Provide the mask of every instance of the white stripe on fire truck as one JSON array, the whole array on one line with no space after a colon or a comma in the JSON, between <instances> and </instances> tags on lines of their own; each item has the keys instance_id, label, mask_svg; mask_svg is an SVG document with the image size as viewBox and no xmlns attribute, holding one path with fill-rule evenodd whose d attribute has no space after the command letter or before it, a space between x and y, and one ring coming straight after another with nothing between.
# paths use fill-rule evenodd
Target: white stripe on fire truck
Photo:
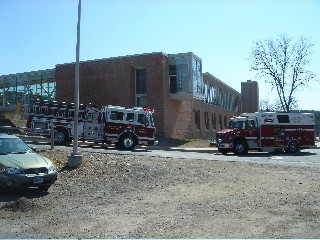
<instances>
[{"instance_id":1,"label":"white stripe on fire truck","mask_svg":"<svg viewBox=\"0 0 320 240\"><path fill-rule=\"evenodd\" d=\"M105 136L112 137L118 137L120 135L118 134L111 134L105 133Z\"/></svg>"},{"instance_id":2,"label":"white stripe on fire truck","mask_svg":"<svg viewBox=\"0 0 320 240\"><path fill-rule=\"evenodd\" d=\"M154 138L144 137L139 137L139 140L154 140Z\"/></svg>"},{"instance_id":3,"label":"white stripe on fire truck","mask_svg":"<svg viewBox=\"0 0 320 240\"><path fill-rule=\"evenodd\" d=\"M256 140L258 138L256 137L246 137L246 139L252 140Z\"/></svg>"},{"instance_id":4,"label":"white stripe on fire truck","mask_svg":"<svg viewBox=\"0 0 320 240\"><path fill-rule=\"evenodd\" d=\"M284 130L290 132L293 131L309 131L313 132L315 130L313 129L305 129L300 128L296 129L286 129Z\"/></svg>"}]
</instances>

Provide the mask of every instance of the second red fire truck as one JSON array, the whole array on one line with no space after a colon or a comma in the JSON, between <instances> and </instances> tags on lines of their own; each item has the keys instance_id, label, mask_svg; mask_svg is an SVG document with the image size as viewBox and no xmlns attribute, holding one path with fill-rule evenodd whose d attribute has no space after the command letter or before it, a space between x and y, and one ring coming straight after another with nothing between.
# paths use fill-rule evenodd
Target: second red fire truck
<instances>
[{"instance_id":1,"label":"second red fire truck","mask_svg":"<svg viewBox=\"0 0 320 240\"><path fill-rule=\"evenodd\" d=\"M127 150L131 150L137 145L156 145L155 136L156 131L153 118L153 111L147 108L138 107L132 108L127 108L116 106L105 106L100 109L93 105L80 105L79 109L78 136L79 140L109 143L113 143L119 148ZM41 100L36 100L33 105L29 106L25 112L28 116L27 127L31 129L31 132L49 136L51 128L55 128L54 139L56 144L63 144L70 143L74 136L74 107L71 103L51 101Z\"/></svg>"},{"instance_id":2,"label":"second red fire truck","mask_svg":"<svg viewBox=\"0 0 320 240\"><path fill-rule=\"evenodd\" d=\"M289 113L267 112L257 112L255 113L244 113L237 117L233 117L230 119L228 128L217 132L215 143L220 153L225 154L232 152L237 155L246 154L250 150L257 150L265 152L269 152L284 151L290 153L297 153L300 149L307 148L311 148L315 146L315 125L314 114L310 113Z\"/></svg>"}]
</instances>

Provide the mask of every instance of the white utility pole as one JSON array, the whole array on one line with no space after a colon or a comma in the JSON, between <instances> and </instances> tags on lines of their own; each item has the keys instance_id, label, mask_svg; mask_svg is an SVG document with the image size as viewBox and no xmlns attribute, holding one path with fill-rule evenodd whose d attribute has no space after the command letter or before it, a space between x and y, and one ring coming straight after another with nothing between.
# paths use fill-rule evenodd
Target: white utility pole
<instances>
[{"instance_id":1,"label":"white utility pole","mask_svg":"<svg viewBox=\"0 0 320 240\"><path fill-rule=\"evenodd\" d=\"M75 86L74 107L74 132L73 147L73 151L72 155L68 157L68 166L74 168L75 168L82 164L82 157L78 152L78 133L79 103L79 85L80 65L79 61L80 49L80 31L81 9L81 0L79 0L78 7L78 13L77 34L76 55L75 80Z\"/></svg>"}]
</instances>

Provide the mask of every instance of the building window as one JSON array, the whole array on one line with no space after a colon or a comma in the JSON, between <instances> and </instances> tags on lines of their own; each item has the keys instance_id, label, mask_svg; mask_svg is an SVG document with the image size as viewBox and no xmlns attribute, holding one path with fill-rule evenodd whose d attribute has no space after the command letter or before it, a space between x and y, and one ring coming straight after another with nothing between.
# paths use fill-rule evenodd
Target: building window
<instances>
[{"instance_id":1,"label":"building window","mask_svg":"<svg viewBox=\"0 0 320 240\"><path fill-rule=\"evenodd\" d=\"M219 130L222 130L222 117L220 113L219 116Z\"/></svg>"},{"instance_id":2,"label":"building window","mask_svg":"<svg viewBox=\"0 0 320 240\"><path fill-rule=\"evenodd\" d=\"M188 85L190 77L189 73L189 69L188 58L184 57L179 57L177 58L170 58L169 61L169 75L170 93L185 92L189 92Z\"/></svg>"},{"instance_id":3,"label":"building window","mask_svg":"<svg viewBox=\"0 0 320 240\"><path fill-rule=\"evenodd\" d=\"M212 128L215 130L217 130L216 123L216 114L214 113L212 113Z\"/></svg>"},{"instance_id":4,"label":"building window","mask_svg":"<svg viewBox=\"0 0 320 240\"><path fill-rule=\"evenodd\" d=\"M206 130L209 130L209 116L208 112L204 112L204 116L205 126Z\"/></svg>"},{"instance_id":5,"label":"building window","mask_svg":"<svg viewBox=\"0 0 320 240\"><path fill-rule=\"evenodd\" d=\"M136 100L136 106L140 107L147 106L147 86L146 69L144 68L140 68L142 69L136 69L135 74L135 82L136 88L135 92Z\"/></svg>"},{"instance_id":6,"label":"building window","mask_svg":"<svg viewBox=\"0 0 320 240\"><path fill-rule=\"evenodd\" d=\"M224 117L224 128L228 128L228 120L226 114Z\"/></svg>"},{"instance_id":7,"label":"building window","mask_svg":"<svg viewBox=\"0 0 320 240\"><path fill-rule=\"evenodd\" d=\"M281 123L290 123L289 115L277 115L278 122Z\"/></svg>"},{"instance_id":8,"label":"building window","mask_svg":"<svg viewBox=\"0 0 320 240\"><path fill-rule=\"evenodd\" d=\"M140 107L144 107L148 106L147 101L147 97L145 96L137 96L136 99L136 106Z\"/></svg>"},{"instance_id":9,"label":"building window","mask_svg":"<svg viewBox=\"0 0 320 240\"><path fill-rule=\"evenodd\" d=\"M193 78L193 85L194 89L193 92L197 94L202 95L202 87L203 82L202 75L202 63L200 59L193 57L192 60Z\"/></svg>"},{"instance_id":10,"label":"building window","mask_svg":"<svg viewBox=\"0 0 320 240\"><path fill-rule=\"evenodd\" d=\"M11 106L19 104L26 104L30 105L37 99L54 101L56 96L55 75L55 70L46 70L44 71L39 71L12 75L14 74L0 76L0 101L2 106Z\"/></svg>"},{"instance_id":11,"label":"building window","mask_svg":"<svg viewBox=\"0 0 320 240\"><path fill-rule=\"evenodd\" d=\"M198 111L195 111L195 120L196 130L200 131L200 110L196 110Z\"/></svg>"}]
</instances>

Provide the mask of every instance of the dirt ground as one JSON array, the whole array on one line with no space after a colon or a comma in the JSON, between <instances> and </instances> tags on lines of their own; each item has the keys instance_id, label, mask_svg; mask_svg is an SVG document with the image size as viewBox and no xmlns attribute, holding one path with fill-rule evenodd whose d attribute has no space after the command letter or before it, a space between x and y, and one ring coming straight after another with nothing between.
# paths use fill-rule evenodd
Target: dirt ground
<instances>
[{"instance_id":1,"label":"dirt ground","mask_svg":"<svg viewBox=\"0 0 320 240\"><path fill-rule=\"evenodd\" d=\"M50 150L40 153L52 159L59 168L58 181L50 188L48 193L41 193L34 189L1 193L0 199L0 238L320 238L320 169L297 168L285 166L252 164L248 163L195 160L126 155L103 154L83 152L85 163L79 168L72 170L66 167L68 151Z\"/></svg>"}]
</instances>

